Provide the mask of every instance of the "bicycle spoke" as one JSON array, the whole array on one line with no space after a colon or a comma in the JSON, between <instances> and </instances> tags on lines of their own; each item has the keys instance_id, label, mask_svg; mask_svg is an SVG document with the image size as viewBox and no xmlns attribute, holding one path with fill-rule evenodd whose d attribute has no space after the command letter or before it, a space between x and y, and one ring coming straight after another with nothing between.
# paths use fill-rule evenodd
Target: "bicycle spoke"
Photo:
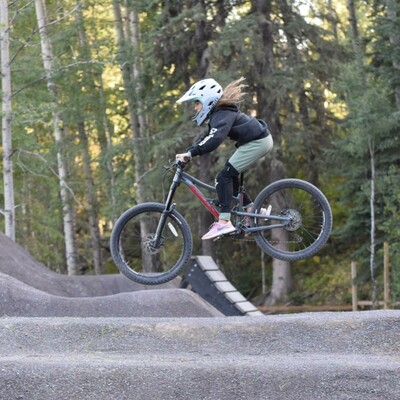
<instances>
[{"instance_id":1,"label":"bicycle spoke","mask_svg":"<svg viewBox=\"0 0 400 400\"><path fill-rule=\"evenodd\" d=\"M256 241L265 251L278 258L295 260L310 256L326 241L329 236L331 227L331 218L330 207L322 193L315 187L306 182L297 180L284 180L273 184L264 190L256 200L255 205L258 213L270 206L272 207L269 219L256 218L254 222L255 226L271 226L281 223L273 217L285 217L289 221L282 227L263 231L256 235Z\"/></svg>"},{"instance_id":2,"label":"bicycle spoke","mask_svg":"<svg viewBox=\"0 0 400 400\"><path fill-rule=\"evenodd\" d=\"M145 203L126 212L117 223L111 239L113 258L121 272L131 279L140 283L155 284L166 282L176 276L188 261L191 253L192 241L189 228L181 216L175 212L168 215L162 228L159 226L164 207L157 203ZM157 236L158 229L162 229L158 238Z\"/></svg>"}]
</instances>

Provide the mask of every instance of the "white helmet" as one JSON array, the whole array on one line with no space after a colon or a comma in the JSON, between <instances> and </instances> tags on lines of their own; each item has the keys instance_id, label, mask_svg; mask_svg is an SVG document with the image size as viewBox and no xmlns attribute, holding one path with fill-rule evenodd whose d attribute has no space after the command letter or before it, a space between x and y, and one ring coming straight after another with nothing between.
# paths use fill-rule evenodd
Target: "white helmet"
<instances>
[{"instance_id":1,"label":"white helmet","mask_svg":"<svg viewBox=\"0 0 400 400\"><path fill-rule=\"evenodd\" d=\"M223 94L223 90L221 86L213 79L204 79L194 84L177 102L178 103L186 102L191 101L198 101L202 103L202 109L191 119L194 121L200 126L205 120L212 109L216 104Z\"/></svg>"}]
</instances>

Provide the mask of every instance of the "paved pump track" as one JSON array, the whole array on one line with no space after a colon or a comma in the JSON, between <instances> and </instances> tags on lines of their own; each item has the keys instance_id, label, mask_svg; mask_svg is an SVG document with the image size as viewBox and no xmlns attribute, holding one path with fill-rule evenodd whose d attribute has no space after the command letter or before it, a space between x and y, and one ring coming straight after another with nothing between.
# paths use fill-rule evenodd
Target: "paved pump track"
<instances>
[{"instance_id":1,"label":"paved pump track","mask_svg":"<svg viewBox=\"0 0 400 400\"><path fill-rule=\"evenodd\" d=\"M96 277L64 277L49 271L17 245L0 235L0 400L27 399L31 400L148 399L160 400L201 399L341 400L400 399L400 311L382 311L338 313L314 313L253 317L226 317L190 290L178 288L174 282L158 288L139 287L120 276Z\"/></svg>"}]
</instances>

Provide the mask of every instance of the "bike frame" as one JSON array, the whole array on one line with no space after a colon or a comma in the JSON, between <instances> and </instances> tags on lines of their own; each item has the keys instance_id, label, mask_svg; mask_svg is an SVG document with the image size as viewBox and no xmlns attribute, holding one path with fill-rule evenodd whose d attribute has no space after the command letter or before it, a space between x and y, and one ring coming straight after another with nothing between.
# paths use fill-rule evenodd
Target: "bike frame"
<instances>
[{"instance_id":1,"label":"bike frame","mask_svg":"<svg viewBox=\"0 0 400 400\"><path fill-rule=\"evenodd\" d=\"M160 241L162 231L164 227L167 216L171 214L175 208L176 204L172 202L175 193L181 182L184 183L188 188L198 199L213 216L217 219L219 218L219 213L211 203L197 187L198 186L205 189L210 192L216 193L216 188L205 183L183 171L185 165L179 162L178 161L177 166L165 203L165 207L158 225L154 241L154 246L158 246ZM290 223L290 218L276 215L272 216L272 215L267 216L243 211L242 202L241 200L243 195L244 188L241 184L238 195L232 199L238 203L238 210L233 209L231 213L236 216L263 219L269 219L279 221L281 223L257 227L249 227L242 224L237 224L237 228L246 233L254 233L278 228L282 228L286 226ZM243 175L241 180L243 180Z\"/></svg>"}]
</instances>

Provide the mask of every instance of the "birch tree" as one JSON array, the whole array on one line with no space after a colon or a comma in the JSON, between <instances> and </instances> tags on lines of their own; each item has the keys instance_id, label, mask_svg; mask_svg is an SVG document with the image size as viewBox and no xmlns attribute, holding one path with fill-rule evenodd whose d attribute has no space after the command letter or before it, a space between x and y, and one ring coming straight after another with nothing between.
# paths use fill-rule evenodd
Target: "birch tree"
<instances>
[{"instance_id":1,"label":"birch tree","mask_svg":"<svg viewBox=\"0 0 400 400\"><path fill-rule=\"evenodd\" d=\"M11 92L11 74L9 48L9 36L10 30L8 12L8 2L5 0L0 0L0 30L1 52L2 111L1 117L2 123L3 166L4 168L3 174L4 182L4 207L3 212L5 219L5 235L15 241L15 217L14 192L12 154L12 136L11 125L12 115Z\"/></svg>"},{"instance_id":2,"label":"birch tree","mask_svg":"<svg viewBox=\"0 0 400 400\"><path fill-rule=\"evenodd\" d=\"M124 18L121 8L121 3L117 0L113 0L113 7L115 18L115 23L119 56L118 59L122 74L124 88L126 96L129 120L131 132L135 182L135 191L137 203L142 203L144 199L141 182L144 171L144 154L141 148L144 137L145 125L145 121L141 112L144 108L140 103L140 79L139 46L140 34L137 13L135 9L129 10L126 6ZM157 263L148 254L143 253L143 269L150 272L157 270ZM145 237L149 234L151 227L147 225L146 221L140 220L141 235ZM130 47L132 50L133 56L133 60L128 57ZM131 21L127 21L128 17Z\"/></svg>"},{"instance_id":3,"label":"birch tree","mask_svg":"<svg viewBox=\"0 0 400 400\"><path fill-rule=\"evenodd\" d=\"M63 212L63 224L65 239L65 247L68 275L74 275L78 274L78 269L76 259L76 253L74 233L74 212L71 200L71 197L67 183L67 165L66 160L63 154L63 122L58 98L57 87L54 77L54 57L51 42L47 30L48 23L45 5L43 0L35 0L35 5L37 21L41 45L41 52L43 64L46 76L47 87L53 99L53 109L52 113L54 129L54 133L57 156L57 161L60 190Z\"/></svg>"}]
</instances>

